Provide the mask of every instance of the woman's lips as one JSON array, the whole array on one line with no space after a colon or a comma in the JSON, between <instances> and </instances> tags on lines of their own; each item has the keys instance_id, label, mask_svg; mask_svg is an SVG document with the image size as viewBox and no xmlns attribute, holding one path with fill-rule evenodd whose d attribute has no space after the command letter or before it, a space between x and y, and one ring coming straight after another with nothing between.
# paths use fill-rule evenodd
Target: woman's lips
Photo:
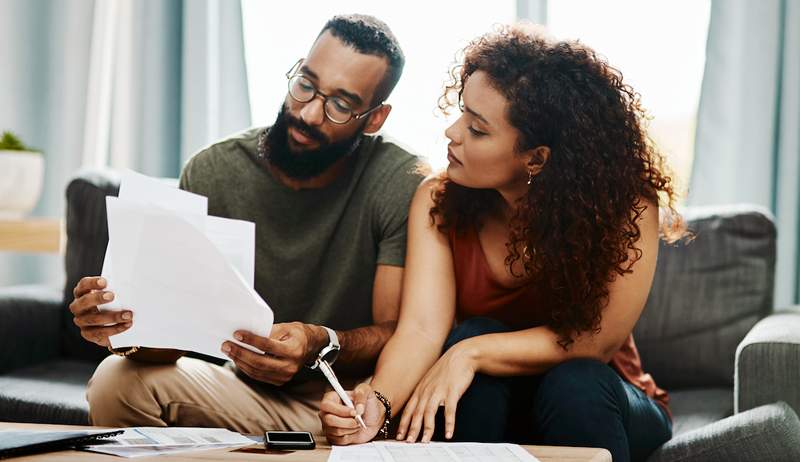
<instances>
[{"instance_id":1,"label":"woman's lips","mask_svg":"<svg viewBox=\"0 0 800 462\"><path fill-rule=\"evenodd\" d=\"M453 154L451 150L448 149L448 153L447 157L448 159L451 163L455 163L459 165L463 165L461 161Z\"/></svg>"}]
</instances>

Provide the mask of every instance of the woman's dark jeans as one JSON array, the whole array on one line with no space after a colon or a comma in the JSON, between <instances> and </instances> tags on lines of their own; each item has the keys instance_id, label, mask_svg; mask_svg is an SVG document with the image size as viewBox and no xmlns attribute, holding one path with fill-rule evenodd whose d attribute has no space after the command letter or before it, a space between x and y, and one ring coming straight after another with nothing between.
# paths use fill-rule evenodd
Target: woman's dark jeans
<instances>
[{"instance_id":1,"label":"woman's dark jeans","mask_svg":"<svg viewBox=\"0 0 800 462\"><path fill-rule=\"evenodd\" d=\"M623 380L611 367L596 360L574 359L554 367L542 375L533 377L503 378L477 374L458 404L453 441L497 442L510 441L525 444L595 447L609 449L615 462L643 461L656 449L671 438L672 425L664 410L637 388ZM464 339L490 333L509 332L509 328L494 319L475 317L460 323L450 334L445 345L445 350ZM437 416L436 439L442 440L443 419L440 411Z\"/></svg>"}]
</instances>

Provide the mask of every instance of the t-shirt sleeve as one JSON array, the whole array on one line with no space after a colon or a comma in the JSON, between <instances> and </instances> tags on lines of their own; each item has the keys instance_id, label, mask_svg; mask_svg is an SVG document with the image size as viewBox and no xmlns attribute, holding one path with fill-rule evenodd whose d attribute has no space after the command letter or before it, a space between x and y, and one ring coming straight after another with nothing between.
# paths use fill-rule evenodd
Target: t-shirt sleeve
<instances>
[{"instance_id":1,"label":"t-shirt sleeve","mask_svg":"<svg viewBox=\"0 0 800 462\"><path fill-rule=\"evenodd\" d=\"M194 158L191 158L187 163L182 170L180 175L178 188L186 191L193 192L190 184L191 172L193 166L193 162Z\"/></svg>"},{"instance_id":2,"label":"t-shirt sleeve","mask_svg":"<svg viewBox=\"0 0 800 462\"><path fill-rule=\"evenodd\" d=\"M374 205L376 220L376 229L378 246L377 265L404 266L406 250L408 214L411 201L418 186L424 177L420 171L420 159L412 158L398 166L379 187Z\"/></svg>"}]
</instances>

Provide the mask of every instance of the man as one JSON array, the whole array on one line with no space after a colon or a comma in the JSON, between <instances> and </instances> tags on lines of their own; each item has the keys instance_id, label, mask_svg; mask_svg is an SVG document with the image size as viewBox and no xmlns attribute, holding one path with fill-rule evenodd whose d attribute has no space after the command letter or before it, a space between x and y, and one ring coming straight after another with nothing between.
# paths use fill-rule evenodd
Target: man
<instances>
[{"instance_id":1,"label":"man","mask_svg":"<svg viewBox=\"0 0 800 462\"><path fill-rule=\"evenodd\" d=\"M384 23L367 15L336 16L325 25L306 58L300 60L287 74L289 91L273 127L249 130L217 143L196 155L182 170L180 188L209 197L209 214L256 222L256 290L274 310L276 322L268 339L248 332L231 333L236 339L267 352L262 356L228 341L220 346L236 367L215 364L166 352L160 356L150 351L117 350L99 365L87 389L92 424L107 426L219 426L254 435L268 430L303 430L322 433L317 411L326 383L321 373L310 369L321 355L333 360L336 338L342 349L335 368L350 385L370 374L380 350L392 334L398 314L405 249L407 212L410 200L421 178L417 173L418 159L381 136L369 136L379 130L392 109L385 101L400 77L405 59L395 37ZM101 312L96 307L113 299L113 282L90 276L79 281L70 309L85 339L108 347L108 337L128 329L136 319L133 311Z\"/></svg>"}]
</instances>

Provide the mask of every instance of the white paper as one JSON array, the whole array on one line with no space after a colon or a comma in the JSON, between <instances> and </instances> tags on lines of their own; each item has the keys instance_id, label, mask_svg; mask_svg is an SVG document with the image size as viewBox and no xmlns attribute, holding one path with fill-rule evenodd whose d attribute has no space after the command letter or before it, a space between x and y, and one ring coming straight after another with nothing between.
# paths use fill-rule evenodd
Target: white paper
<instances>
[{"instance_id":1,"label":"white paper","mask_svg":"<svg viewBox=\"0 0 800 462\"><path fill-rule=\"evenodd\" d=\"M191 451L226 448L238 447L254 444L254 441L239 434L222 428L157 427L136 427L125 429L124 433L109 439L109 443L83 447L82 449L95 452L130 458L136 457L160 455Z\"/></svg>"},{"instance_id":2,"label":"white paper","mask_svg":"<svg viewBox=\"0 0 800 462\"><path fill-rule=\"evenodd\" d=\"M166 185L157 180L130 172L123 177L120 191L125 197L107 197L109 241L102 275L108 280L108 289L115 293L115 300L101 309L129 309L135 313L131 329L109 338L113 347L138 346L187 350L227 359L219 350L224 341L232 341L259 353L258 349L231 339L235 330L247 330L261 336L268 336L273 322L273 312L253 288L255 240L255 224L248 222L207 216L205 198Z\"/></svg>"},{"instance_id":3,"label":"white paper","mask_svg":"<svg viewBox=\"0 0 800 462\"><path fill-rule=\"evenodd\" d=\"M254 288L255 254L255 224L251 222L208 216L205 222L205 233L207 237L222 253L228 261L242 276L251 288Z\"/></svg>"},{"instance_id":4,"label":"white paper","mask_svg":"<svg viewBox=\"0 0 800 462\"><path fill-rule=\"evenodd\" d=\"M389 442L374 442L366 444L349 446L333 446L328 462L402 462L406 461L425 462L537 462L539 460L518 445L503 443L421 443Z\"/></svg>"},{"instance_id":5,"label":"white paper","mask_svg":"<svg viewBox=\"0 0 800 462\"><path fill-rule=\"evenodd\" d=\"M167 180L153 178L133 171L129 169L124 169L121 174L118 198L144 205L155 205L173 212L206 216L208 199L204 196L188 192L180 189L167 183Z\"/></svg>"}]
</instances>

